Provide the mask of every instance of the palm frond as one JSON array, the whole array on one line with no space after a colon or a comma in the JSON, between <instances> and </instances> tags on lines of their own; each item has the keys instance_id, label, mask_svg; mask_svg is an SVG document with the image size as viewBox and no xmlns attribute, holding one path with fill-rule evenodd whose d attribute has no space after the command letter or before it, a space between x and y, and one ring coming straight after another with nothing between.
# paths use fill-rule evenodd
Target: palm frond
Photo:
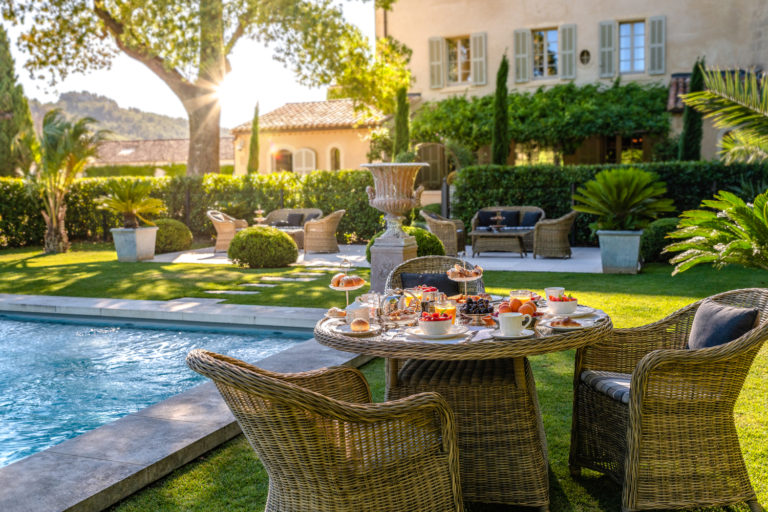
<instances>
[{"instance_id":1,"label":"palm frond","mask_svg":"<svg viewBox=\"0 0 768 512\"><path fill-rule=\"evenodd\" d=\"M720 143L720 155L727 164L738 162L751 163L761 163L768 159L768 137L759 135L749 130L734 130L724 136Z\"/></svg>"}]
</instances>

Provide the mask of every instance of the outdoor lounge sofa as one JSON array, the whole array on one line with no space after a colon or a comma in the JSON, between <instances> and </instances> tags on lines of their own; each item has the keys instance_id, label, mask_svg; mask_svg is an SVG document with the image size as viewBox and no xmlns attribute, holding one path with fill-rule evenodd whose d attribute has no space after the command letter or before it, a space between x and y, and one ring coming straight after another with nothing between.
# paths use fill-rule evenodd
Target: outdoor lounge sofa
<instances>
[{"instance_id":1,"label":"outdoor lounge sofa","mask_svg":"<svg viewBox=\"0 0 768 512\"><path fill-rule=\"evenodd\" d=\"M195 371L213 380L269 475L269 489L265 511L442 512L463 512L455 422L453 414L446 402L436 393L424 393L393 402L373 403L368 384L360 371L347 367L324 368L304 373L282 374L267 371L230 357L196 349L187 356L187 364Z\"/></svg>"},{"instance_id":2,"label":"outdoor lounge sofa","mask_svg":"<svg viewBox=\"0 0 768 512\"><path fill-rule=\"evenodd\" d=\"M283 208L268 212L263 224L275 227L285 232L294 239L299 249L304 249L304 238L305 232L304 227L306 222L316 219L321 218L323 214L321 209L316 208Z\"/></svg>"},{"instance_id":3,"label":"outdoor lounge sofa","mask_svg":"<svg viewBox=\"0 0 768 512\"><path fill-rule=\"evenodd\" d=\"M528 227L531 232L522 237L524 247L522 249L526 252L532 252L534 244L534 230L536 223L546 218L544 210L535 206L496 206L481 208L474 216L471 222L472 232L481 229L488 229L495 222L489 219L499 211L506 218L502 223L509 226L520 228ZM516 238L500 238L496 240L489 237L482 237L483 247L474 247L477 240L473 239L473 253L492 251L514 251L518 248L510 246L510 242L516 244Z\"/></svg>"}]
</instances>

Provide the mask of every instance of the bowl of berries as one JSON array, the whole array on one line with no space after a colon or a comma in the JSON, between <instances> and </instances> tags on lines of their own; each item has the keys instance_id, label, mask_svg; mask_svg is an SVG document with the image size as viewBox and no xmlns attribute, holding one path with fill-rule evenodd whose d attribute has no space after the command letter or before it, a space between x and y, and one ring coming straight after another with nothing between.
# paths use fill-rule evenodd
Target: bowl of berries
<instances>
[{"instance_id":1,"label":"bowl of berries","mask_svg":"<svg viewBox=\"0 0 768 512\"><path fill-rule=\"evenodd\" d=\"M420 318L418 323L422 333L432 336L447 334L452 326L452 318L450 315L443 313L432 313L424 312Z\"/></svg>"},{"instance_id":2,"label":"bowl of berries","mask_svg":"<svg viewBox=\"0 0 768 512\"><path fill-rule=\"evenodd\" d=\"M547 313L554 315L568 315L573 313L576 311L578 304L578 300L570 295L554 296L549 296L547 302Z\"/></svg>"}]
</instances>

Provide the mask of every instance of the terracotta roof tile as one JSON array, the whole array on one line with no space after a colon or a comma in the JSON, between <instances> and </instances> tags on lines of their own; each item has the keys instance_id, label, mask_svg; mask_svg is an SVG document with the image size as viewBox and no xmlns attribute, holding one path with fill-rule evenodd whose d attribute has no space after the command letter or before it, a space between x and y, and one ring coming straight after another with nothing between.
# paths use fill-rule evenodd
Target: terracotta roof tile
<instances>
[{"instance_id":1,"label":"terracotta roof tile","mask_svg":"<svg viewBox=\"0 0 768 512\"><path fill-rule=\"evenodd\" d=\"M374 126L378 124L380 116L370 119L363 120L365 116L354 110L354 102L350 99L336 99L323 101L288 103L270 112L259 117L259 127L261 132L318 129L349 128L359 125L366 126ZM234 128L231 133L250 133L252 123L249 121Z\"/></svg>"},{"instance_id":2,"label":"terracotta roof tile","mask_svg":"<svg viewBox=\"0 0 768 512\"><path fill-rule=\"evenodd\" d=\"M188 157L189 139L164 139L158 140L106 141L100 145L97 157L93 165L115 165L150 164L163 162L186 163ZM220 142L220 150L219 157L221 161L234 161L234 151L233 138L222 138Z\"/></svg>"}]
</instances>

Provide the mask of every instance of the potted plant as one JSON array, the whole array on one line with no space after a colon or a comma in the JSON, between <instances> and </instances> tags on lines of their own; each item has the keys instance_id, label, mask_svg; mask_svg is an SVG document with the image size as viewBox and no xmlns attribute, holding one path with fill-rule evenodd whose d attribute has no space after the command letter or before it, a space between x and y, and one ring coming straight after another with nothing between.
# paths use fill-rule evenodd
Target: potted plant
<instances>
[{"instance_id":1,"label":"potted plant","mask_svg":"<svg viewBox=\"0 0 768 512\"><path fill-rule=\"evenodd\" d=\"M574 210L595 215L597 220L590 224L590 228L598 235L601 253L603 273L623 273L634 274L638 272L640 243L643 228L662 213L674 211L672 199L661 198L667 191L665 183L657 181L657 175L634 168L621 168L600 172L591 180L578 189L573 198L575 202Z\"/></svg>"},{"instance_id":2,"label":"potted plant","mask_svg":"<svg viewBox=\"0 0 768 512\"><path fill-rule=\"evenodd\" d=\"M109 186L109 194L99 198L100 208L111 211L123 217L125 227L111 229L112 234L119 261L128 262L135 262L154 258L156 236L158 228L151 222L144 218L144 215L152 215L161 213L166 210L163 202L159 199L149 197L152 187L151 182L135 180L120 180L111 182ZM140 228L139 219L150 226Z\"/></svg>"}]
</instances>

